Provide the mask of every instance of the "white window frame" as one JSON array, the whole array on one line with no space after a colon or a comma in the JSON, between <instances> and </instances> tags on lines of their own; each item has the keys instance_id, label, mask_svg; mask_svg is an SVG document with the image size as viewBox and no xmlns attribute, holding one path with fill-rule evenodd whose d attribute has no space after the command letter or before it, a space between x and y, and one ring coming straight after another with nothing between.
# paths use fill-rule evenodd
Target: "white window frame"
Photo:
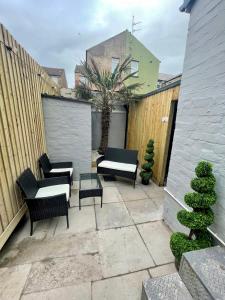
<instances>
[{"instance_id":1,"label":"white window frame","mask_svg":"<svg viewBox=\"0 0 225 300\"><path fill-rule=\"evenodd\" d=\"M80 85L81 83L86 84L86 78L82 75L80 73L80 77L79 79Z\"/></svg>"},{"instance_id":2,"label":"white window frame","mask_svg":"<svg viewBox=\"0 0 225 300\"><path fill-rule=\"evenodd\" d=\"M120 62L120 59L115 57L112 57L111 66L111 72L113 73L116 67Z\"/></svg>"},{"instance_id":3,"label":"white window frame","mask_svg":"<svg viewBox=\"0 0 225 300\"><path fill-rule=\"evenodd\" d=\"M52 75L51 77L50 75L51 79L55 82L54 83L58 85L59 83L59 78L60 80L59 76Z\"/></svg>"},{"instance_id":4,"label":"white window frame","mask_svg":"<svg viewBox=\"0 0 225 300\"><path fill-rule=\"evenodd\" d=\"M131 63L131 73L138 72L132 76L134 77L138 77L139 75L139 61L135 60L132 60Z\"/></svg>"}]
</instances>

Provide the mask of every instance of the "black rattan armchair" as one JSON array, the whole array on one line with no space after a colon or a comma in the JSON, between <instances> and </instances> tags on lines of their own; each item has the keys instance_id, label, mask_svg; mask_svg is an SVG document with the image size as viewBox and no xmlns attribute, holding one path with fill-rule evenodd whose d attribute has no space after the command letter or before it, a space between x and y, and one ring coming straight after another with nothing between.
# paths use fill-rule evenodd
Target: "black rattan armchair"
<instances>
[{"instance_id":1,"label":"black rattan armchair","mask_svg":"<svg viewBox=\"0 0 225 300\"><path fill-rule=\"evenodd\" d=\"M68 176L70 180L70 184L72 187L73 183L73 163L71 162L50 162L50 161L46 153L45 153L38 159L40 169L41 169L45 178L57 177L64 176Z\"/></svg>"},{"instance_id":2,"label":"black rattan armchair","mask_svg":"<svg viewBox=\"0 0 225 300\"><path fill-rule=\"evenodd\" d=\"M33 233L33 222L35 222L44 219L61 216L66 216L67 222L67 228L69 228L68 210L69 204L70 187L70 183L67 176L65 177L61 177L49 178L37 181L31 170L28 168L23 172L17 180L17 183L21 190L27 204L30 216L31 227L30 234L31 236Z\"/></svg>"}]
</instances>

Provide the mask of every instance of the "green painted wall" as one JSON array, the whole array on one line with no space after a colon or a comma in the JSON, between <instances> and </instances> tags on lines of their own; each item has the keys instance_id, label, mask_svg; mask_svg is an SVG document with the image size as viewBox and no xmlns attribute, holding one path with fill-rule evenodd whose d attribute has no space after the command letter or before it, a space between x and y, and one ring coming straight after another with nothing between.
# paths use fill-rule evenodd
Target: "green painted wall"
<instances>
[{"instance_id":1,"label":"green painted wall","mask_svg":"<svg viewBox=\"0 0 225 300\"><path fill-rule=\"evenodd\" d=\"M131 55L131 57L139 62L139 68L138 77L134 77L129 79L127 82L130 84L138 82L143 84L139 90L138 89L137 94L143 94L147 93L156 89L157 85L158 76L159 70L159 66L160 62L143 44L139 41L127 30L126 33L126 37L127 41L126 46L126 56Z\"/></svg>"}]
</instances>

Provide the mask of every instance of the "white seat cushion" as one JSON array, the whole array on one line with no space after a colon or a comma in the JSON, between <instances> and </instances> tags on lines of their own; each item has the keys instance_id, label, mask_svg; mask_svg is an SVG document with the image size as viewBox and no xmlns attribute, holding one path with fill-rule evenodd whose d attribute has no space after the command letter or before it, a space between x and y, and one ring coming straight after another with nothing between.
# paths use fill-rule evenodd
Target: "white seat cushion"
<instances>
[{"instance_id":1,"label":"white seat cushion","mask_svg":"<svg viewBox=\"0 0 225 300\"><path fill-rule=\"evenodd\" d=\"M105 160L103 160L103 161L99 163L98 167L106 168L111 169L123 171L132 172L134 173L136 170L136 165L134 164L123 163L111 161Z\"/></svg>"},{"instance_id":2,"label":"white seat cushion","mask_svg":"<svg viewBox=\"0 0 225 300\"><path fill-rule=\"evenodd\" d=\"M59 184L61 185L56 185L44 187L40 188L37 193L35 197L35 198L39 198L53 196L61 194L66 194L67 202L69 199L70 188L69 184Z\"/></svg>"},{"instance_id":3,"label":"white seat cushion","mask_svg":"<svg viewBox=\"0 0 225 300\"><path fill-rule=\"evenodd\" d=\"M55 168L54 170L54 168L50 170L50 173L64 172L68 172L69 171L70 172L70 176L71 176L73 172L73 168Z\"/></svg>"}]
</instances>

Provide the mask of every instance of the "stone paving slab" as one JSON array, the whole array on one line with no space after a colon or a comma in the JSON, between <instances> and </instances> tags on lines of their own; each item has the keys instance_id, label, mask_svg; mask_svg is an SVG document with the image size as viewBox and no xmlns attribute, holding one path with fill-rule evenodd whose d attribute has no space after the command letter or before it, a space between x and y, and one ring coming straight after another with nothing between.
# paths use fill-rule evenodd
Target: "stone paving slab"
<instances>
[{"instance_id":1,"label":"stone paving slab","mask_svg":"<svg viewBox=\"0 0 225 300\"><path fill-rule=\"evenodd\" d=\"M7 243L7 245L14 245L19 243L23 241L24 240L43 240L47 235L49 231L49 229L57 218L48 219L39 221L38 222L34 222L34 231L32 236L30 236L30 222L29 217L27 214L15 230L10 238Z\"/></svg>"},{"instance_id":2,"label":"stone paving slab","mask_svg":"<svg viewBox=\"0 0 225 300\"><path fill-rule=\"evenodd\" d=\"M95 281L101 279L102 279L102 273L99 256L97 253L92 255L81 255L59 258L47 259L33 264L24 290L24 294L28 293L32 293L49 289L52 289L66 286L75 285L87 282Z\"/></svg>"},{"instance_id":3,"label":"stone paving slab","mask_svg":"<svg viewBox=\"0 0 225 300\"><path fill-rule=\"evenodd\" d=\"M145 280L143 284L143 291L141 300L175 300L191 300L193 299L186 287L182 281L178 273L174 273L174 274L167 275L162 277L150 279Z\"/></svg>"},{"instance_id":4,"label":"stone paving slab","mask_svg":"<svg viewBox=\"0 0 225 300\"><path fill-rule=\"evenodd\" d=\"M62 216L61 218L60 216L54 235L73 233L73 234L85 232L95 231L96 229L95 215L94 206L83 206L80 211L78 207L69 209L69 227L67 230L66 223L66 218Z\"/></svg>"},{"instance_id":5,"label":"stone paving slab","mask_svg":"<svg viewBox=\"0 0 225 300\"><path fill-rule=\"evenodd\" d=\"M104 203L102 210L99 205L99 199L88 198L82 200L82 210L78 211L78 191L74 189L72 193L70 213L70 229L66 230L66 217L60 217L36 222L33 236L29 237L30 225L28 218L22 225L0 252L0 267L9 266L0 270L13 269L15 265L21 265L30 266L29 278L26 284L25 293L22 297L23 300L42 299L74 299L91 300L90 290L91 280L93 284L93 300L110 299L140 299L140 284L142 277L149 276L147 270L151 272L152 276L162 273L169 272L172 268L172 264L165 266L155 267L153 256L157 264L161 264L163 255L168 259L168 235L161 228L158 222L149 223L140 225L139 222L146 222L157 219L163 203L161 195L162 190L153 184L147 187L138 183L135 189L130 181L119 178L114 182L103 182L104 190ZM14 276L9 272L5 281L10 283ZM19 298L26 280L21 283L21 291L16 293ZM99 222L100 231L96 231L96 217ZM141 225L156 224L159 229ZM149 188L155 196L148 199ZM162 254L161 250L165 244L167 248L166 253ZM0 272L0 292L2 287L2 277ZM151 211L153 206L156 208L155 214ZM136 228L132 219L139 224ZM16 288L20 281L16 281L14 285ZM151 243L158 245L156 249ZM20 280L24 279L22 274ZM137 229L141 232L142 238ZM163 242L165 236L167 240ZM4 299L8 298L4 294ZM14 299L10 294L10 299ZM111 278L113 276L120 276Z\"/></svg>"},{"instance_id":6,"label":"stone paving slab","mask_svg":"<svg viewBox=\"0 0 225 300\"><path fill-rule=\"evenodd\" d=\"M63 257L82 254L90 253L94 253L98 252L97 232L91 232L89 233L85 233L73 235L70 234L54 237L50 239L41 241L31 241L23 242L17 245L9 251L5 251L0 253L0 264L1 266L22 264L29 263L55 257Z\"/></svg>"},{"instance_id":7,"label":"stone paving slab","mask_svg":"<svg viewBox=\"0 0 225 300\"><path fill-rule=\"evenodd\" d=\"M177 270L174 263L169 263L171 264L168 264L149 269L149 270L151 277L158 277L171 274L177 272Z\"/></svg>"},{"instance_id":8,"label":"stone paving slab","mask_svg":"<svg viewBox=\"0 0 225 300\"><path fill-rule=\"evenodd\" d=\"M153 202L154 202L157 207L163 211L164 197L159 198L161 197L157 198L151 198Z\"/></svg>"},{"instance_id":9,"label":"stone paving slab","mask_svg":"<svg viewBox=\"0 0 225 300\"><path fill-rule=\"evenodd\" d=\"M98 231L99 230L126 226L133 225L133 222L124 203L109 203L111 204L106 204L101 208L100 204L95 206L96 214L96 219Z\"/></svg>"},{"instance_id":10,"label":"stone paving slab","mask_svg":"<svg viewBox=\"0 0 225 300\"><path fill-rule=\"evenodd\" d=\"M138 184L145 190L152 190L157 191L161 190L162 192L164 189L164 187L163 186L159 186L151 180L150 181L149 185L143 185L141 181L142 181L141 177L139 175L137 179L137 184Z\"/></svg>"},{"instance_id":11,"label":"stone paving slab","mask_svg":"<svg viewBox=\"0 0 225 300\"><path fill-rule=\"evenodd\" d=\"M76 190L72 190L72 194L71 196L70 203L71 207L79 207L79 191L77 188ZM85 206L94 205L94 198L92 197L88 197L90 198L85 198L81 200L82 202L81 201L82 206Z\"/></svg>"},{"instance_id":12,"label":"stone paving slab","mask_svg":"<svg viewBox=\"0 0 225 300\"><path fill-rule=\"evenodd\" d=\"M139 231L149 250L156 264L159 265L173 262L174 261L174 257L170 249L170 240L171 232L167 226L161 221L156 221L158 222L154 222L137 225Z\"/></svg>"},{"instance_id":13,"label":"stone paving slab","mask_svg":"<svg viewBox=\"0 0 225 300\"><path fill-rule=\"evenodd\" d=\"M159 186L153 187L150 185L151 186L147 189L148 188L143 188L145 192L148 196L149 197L152 199L164 199L165 195L165 190L164 192L163 188L157 187Z\"/></svg>"},{"instance_id":14,"label":"stone paving slab","mask_svg":"<svg viewBox=\"0 0 225 300\"><path fill-rule=\"evenodd\" d=\"M162 209L159 209L151 199L143 199L145 200L141 200L125 202L126 207L127 207L132 218L135 224L147 222L152 221L157 221L162 219L162 215L163 213Z\"/></svg>"},{"instance_id":15,"label":"stone paving slab","mask_svg":"<svg viewBox=\"0 0 225 300\"><path fill-rule=\"evenodd\" d=\"M120 193L119 193L118 189L114 186L110 186L108 187L104 187L103 190L103 203L107 203L122 202L123 200ZM100 204L101 200L99 197L96 197L95 200L95 204Z\"/></svg>"},{"instance_id":16,"label":"stone paving slab","mask_svg":"<svg viewBox=\"0 0 225 300\"><path fill-rule=\"evenodd\" d=\"M23 265L5 268L0 268L0 299L5 300L19 300L24 286L31 268L31 264L25 264L27 265Z\"/></svg>"},{"instance_id":17,"label":"stone paving slab","mask_svg":"<svg viewBox=\"0 0 225 300\"><path fill-rule=\"evenodd\" d=\"M125 186L132 188L133 188L133 181L127 178L120 177L116 176L115 186L116 185L118 187L124 186L127 187Z\"/></svg>"},{"instance_id":18,"label":"stone paving slab","mask_svg":"<svg viewBox=\"0 0 225 300\"><path fill-rule=\"evenodd\" d=\"M139 234L135 226L130 226L128 227L99 231L99 250L101 261L103 274L104 278L128 273L145 269L154 266L154 263Z\"/></svg>"},{"instance_id":19,"label":"stone paving slab","mask_svg":"<svg viewBox=\"0 0 225 300\"><path fill-rule=\"evenodd\" d=\"M115 187L116 185L116 183L115 185L116 181L105 181L102 175L100 175L101 185L102 183L103 188L106 187Z\"/></svg>"},{"instance_id":20,"label":"stone paving slab","mask_svg":"<svg viewBox=\"0 0 225 300\"><path fill-rule=\"evenodd\" d=\"M122 196L122 197L124 201L128 201L139 200L148 198L147 194L144 191L139 185L136 185L136 186L134 189L131 183L129 186L128 184L124 185L119 185L118 188L119 191Z\"/></svg>"},{"instance_id":21,"label":"stone paving slab","mask_svg":"<svg viewBox=\"0 0 225 300\"><path fill-rule=\"evenodd\" d=\"M90 283L85 283L77 285L58 288L46 291L28 294L23 295L20 300L40 300L38 299L45 300L58 300L56 299L65 300L91 300L91 283L89 282Z\"/></svg>"},{"instance_id":22,"label":"stone paving slab","mask_svg":"<svg viewBox=\"0 0 225 300\"><path fill-rule=\"evenodd\" d=\"M142 289L142 282L150 277L147 271L141 271L125 275L111 278L95 282L92 285L92 300L140 300L141 293Z\"/></svg>"}]
</instances>

